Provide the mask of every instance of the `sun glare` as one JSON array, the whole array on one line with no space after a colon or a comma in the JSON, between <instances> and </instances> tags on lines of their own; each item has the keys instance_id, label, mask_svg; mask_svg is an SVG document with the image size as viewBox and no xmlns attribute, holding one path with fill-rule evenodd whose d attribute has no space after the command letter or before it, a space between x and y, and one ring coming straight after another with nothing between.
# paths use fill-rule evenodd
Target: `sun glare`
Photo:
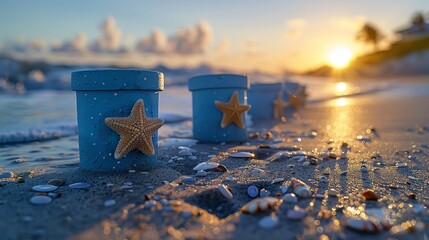
<instances>
[{"instance_id":1,"label":"sun glare","mask_svg":"<svg viewBox=\"0 0 429 240\"><path fill-rule=\"evenodd\" d=\"M328 55L328 60L330 65L336 68L342 68L346 67L349 63L352 57L352 52L349 48L341 47L340 48L336 48L330 51Z\"/></svg>"},{"instance_id":2,"label":"sun glare","mask_svg":"<svg viewBox=\"0 0 429 240\"><path fill-rule=\"evenodd\" d=\"M344 93L345 90L346 92L347 88L347 84L343 82L339 82L338 84L337 82L336 88L336 92L339 93Z\"/></svg>"}]
</instances>

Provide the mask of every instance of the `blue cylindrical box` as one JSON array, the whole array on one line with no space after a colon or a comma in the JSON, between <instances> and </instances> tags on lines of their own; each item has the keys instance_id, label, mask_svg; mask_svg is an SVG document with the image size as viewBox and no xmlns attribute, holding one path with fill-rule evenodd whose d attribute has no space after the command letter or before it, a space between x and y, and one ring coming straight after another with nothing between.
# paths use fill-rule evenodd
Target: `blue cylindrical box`
<instances>
[{"instance_id":1,"label":"blue cylindrical box","mask_svg":"<svg viewBox=\"0 0 429 240\"><path fill-rule=\"evenodd\" d=\"M143 99L146 117L151 118L158 118L158 113L159 91L164 90L164 79L163 74L159 72L138 70L90 70L86 71L78 71L72 73L72 90L76 91L77 107L77 116L79 137L80 167L86 170L109 172L114 171L123 171L132 169L139 170L146 170L154 166L157 156L157 131L153 134L152 139L156 155L148 156L137 150L133 150L120 159L114 159L114 153L120 139L119 134L107 126L105 122L105 118L118 117L128 117L134 104L140 99Z\"/></svg>"},{"instance_id":2,"label":"blue cylindrical box","mask_svg":"<svg viewBox=\"0 0 429 240\"><path fill-rule=\"evenodd\" d=\"M248 103L253 107L249 111L249 115L254 119L274 119L274 101L278 98L278 94L282 92L282 83L272 83L262 84L263 83L258 84L256 83L251 85L250 89L248 91Z\"/></svg>"},{"instance_id":3,"label":"blue cylindrical box","mask_svg":"<svg viewBox=\"0 0 429 240\"><path fill-rule=\"evenodd\" d=\"M193 119L193 135L195 139L205 142L222 142L245 141L247 140L247 135L246 128L241 128L236 124L232 123L223 128L221 125L223 114L217 107L215 104L216 101L227 103L230 101L234 93L237 91L239 103L246 105L247 103L247 89L249 89L249 82L246 75L223 74L217 75L209 75L197 76L189 79L188 85L189 89L192 93ZM246 111L242 115L242 119L243 123L246 123Z\"/></svg>"}]
</instances>

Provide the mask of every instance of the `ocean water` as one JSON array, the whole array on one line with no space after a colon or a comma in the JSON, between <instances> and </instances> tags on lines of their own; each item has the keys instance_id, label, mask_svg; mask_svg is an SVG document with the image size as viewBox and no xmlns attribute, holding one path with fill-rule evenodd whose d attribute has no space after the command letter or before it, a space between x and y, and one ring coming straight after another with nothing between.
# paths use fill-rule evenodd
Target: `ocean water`
<instances>
[{"instance_id":1,"label":"ocean water","mask_svg":"<svg viewBox=\"0 0 429 240\"><path fill-rule=\"evenodd\" d=\"M79 160L78 153L75 94L71 91L39 90L41 91L31 91L24 94L0 94L0 167L11 169L46 166L62 166L77 165ZM378 81L357 81L340 84L333 79L326 79L302 77L295 77L290 80L305 84L308 94L308 104L329 104L336 99L352 98L364 95L374 99L405 98L412 96L429 96L429 81L424 81L420 79L402 79ZM172 137L185 138L192 137L191 129L192 125L191 94L185 86L167 86L165 90L160 93L160 117L164 119L166 123L159 131L159 138L164 139Z\"/></svg>"}]
</instances>

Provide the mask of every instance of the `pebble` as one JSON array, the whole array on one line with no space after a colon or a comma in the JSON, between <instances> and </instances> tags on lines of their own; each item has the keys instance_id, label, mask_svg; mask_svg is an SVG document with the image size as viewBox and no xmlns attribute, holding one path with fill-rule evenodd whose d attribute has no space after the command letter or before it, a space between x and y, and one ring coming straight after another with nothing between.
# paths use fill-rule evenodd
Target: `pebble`
<instances>
[{"instance_id":1,"label":"pebble","mask_svg":"<svg viewBox=\"0 0 429 240\"><path fill-rule=\"evenodd\" d=\"M182 183L189 184L195 183L197 180L195 178L191 177L186 177L182 179Z\"/></svg>"},{"instance_id":2,"label":"pebble","mask_svg":"<svg viewBox=\"0 0 429 240\"><path fill-rule=\"evenodd\" d=\"M372 190L366 190L362 193L364 194L362 194L366 201L377 201L378 199L378 197L376 193Z\"/></svg>"},{"instance_id":3,"label":"pebble","mask_svg":"<svg viewBox=\"0 0 429 240\"><path fill-rule=\"evenodd\" d=\"M347 171L343 171L339 174L343 176L347 175L348 172Z\"/></svg>"},{"instance_id":4,"label":"pebble","mask_svg":"<svg viewBox=\"0 0 429 240\"><path fill-rule=\"evenodd\" d=\"M50 192L54 191L59 187L52 185L36 185L32 187L32 191L33 190L37 192Z\"/></svg>"},{"instance_id":5,"label":"pebble","mask_svg":"<svg viewBox=\"0 0 429 240\"><path fill-rule=\"evenodd\" d=\"M137 171L135 170L129 170L129 173L135 173Z\"/></svg>"},{"instance_id":6,"label":"pebble","mask_svg":"<svg viewBox=\"0 0 429 240\"><path fill-rule=\"evenodd\" d=\"M50 192L49 191L48 196L53 198L57 198L61 197L62 194L60 193L54 192Z\"/></svg>"},{"instance_id":7,"label":"pebble","mask_svg":"<svg viewBox=\"0 0 429 240\"><path fill-rule=\"evenodd\" d=\"M226 186L222 184L223 185L220 185L217 187L218 189L222 194L222 195L228 199L232 199L233 197L232 193L231 192Z\"/></svg>"},{"instance_id":8,"label":"pebble","mask_svg":"<svg viewBox=\"0 0 429 240\"><path fill-rule=\"evenodd\" d=\"M284 194L289 190L289 186L283 185L280 187L282 194Z\"/></svg>"},{"instance_id":9,"label":"pebble","mask_svg":"<svg viewBox=\"0 0 429 240\"><path fill-rule=\"evenodd\" d=\"M104 206L107 207L112 206L116 204L116 201L113 199L109 199L111 200L107 200L104 202Z\"/></svg>"},{"instance_id":10,"label":"pebble","mask_svg":"<svg viewBox=\"0 0 429 240\"><path fill-rule=\"evenodd\" d=\"M252 153L248 152L234 152L236 153L232 153L231 152L230 157L237 158L253 158L256 156Z\"/></svg>"},{"instance_id":11,"label":"pebble","mask_svg":"<svg viewBox=\"0 0 429 240\"><path fill-rule=\"evenodd\" d=\"M358 140L364 142L370 142L371 140L371 138L367 136L358 135L356 138Z\"/></svg>"},{"instance_id":12,"label":"pebble","mask_svg":"<svg viewBox=\"0 0 429 240\"><path fill-rule=\"evenodd\" d=\"M77 189L85 189L90 187L91 185L89 183L79 182L78 183L74 183L69 185L70 188Z\"/></svg>"},{"instance_id":13,"label":"pebble","mask_svg":"<svg viewBox=\"0 0 429 240\"><path fill-rule=\"evenodd\" d=\"M33 196L30 200L30 201L32 204L41 205L48 204L52 202L52 198L47 196Z\"/></svg>"},{"instance_id":14,"label":"pebble","mask_svg":"<svg viewBox=\"0 0 429 240\"><path fill-rule=\"evenodd\" d=\"M363 165L360 169L360 171L364 173L368 172L368 169L364 166Z\"/></svg>"},{"instance_id":15,"label":"pebble","mask_svg":"<svg viewBox=\"0 0 429 240\"><path fill-rule=\"evenodd\" d=\"M13 178L15 176L13 172L7 171L8 172L4 172L0 174L0 179L3 178Z\"/></svg>"},{"instance_id":16,"label":"pebble","mask_svg":"<svg viewBox=\"0 0 429 240\"><path fill-rule=\"evenodd\" d=\"M337 197L339 193L337 190L333 189L329 189L328 191L328 195L333 197Z\"/></svg>"},{"instance_id":17,"label":"pebble","mask_svg":"<svg viewBox=\"0 0 429 240\"><path fill-rule=\"evenodd\" d=\"M229 170L222 164L220 164L216 167L212 169L216 172L226 172Z\"/></svg>"},{"instance_id":18,"label":"pebble","mask_svg":"<svg viewBox=\"0 0 429 240\"><path fill-rule=\"evenodd\" d=\"M287 213L287 218L289 219L298 220L302 219L305 215L306 214L305 210L297 206L295 206L294 209L289 210Z\"/></svg>"},{"instance_id":19,"label":"pebble","mask_svg":"<svg viewBox=\"0 0 429 240\"><path fill-rule=\"evenodd\" d=\"M192 152L190 153L195 153L198 151L196 150L186 146L179 146L178 149L181 150L186 150ZM204 154L203 151L202 154Z\"/></svg>"},{"instance_id":20,"label":"pebble","mask_svg":"<svg viewBox=\"0 0 429 240\"><path fill-rule=\"evenodd\" d=\"M417 196L413 193L409 193L408 195L407 193L408 198L415 200Z\"/></svg>"},{"instance_id":21,"label":"pebble","mask_svg":"<svg viewBox=\"0 0 429 240\"><path fill-rule=\"evenodd\" d=\"M196 167L193 168L194 171L207 170L215 168L219 165L218 163L210 162L201 162L203 163L199 163Z\"/></svg>"},{"instance_id":22,"label":"pebble","mask_svg":"<svg viewBox=\"0 0 429 240\"><path fill-rule=\"evenodd\" d=\"M256 186L252 185L247 188L247 192L248 196L252 198L256 198L257 197L259 193L259 189Z\"/></svg>"},{"instance_id":23,"label":"pebble","mask_svg":"<svg viewBox=\"0 0 429 240\"><path fill-rule=\"evenodd\" d=\"M289 194L285 194L283 198L283 201L289 203L297 203L298 201L298 200L295 194L293 193L287 193Z\"/></svg>"},{"instance_id":24,"label":"pebble","mask_svg":"<svg viewBox=\"0 0 429 240\"><path fill-rule=\"evenodd\" d=\"M328 178L325 176L320 176L319 179L320 182L324 183L328 182Z\"/></svg>"},{"instance_id":25,"label":"pebble","mask_svg":"<svg viewBox=\"0 0 429 240\"><path fill-rule=\"evenodd\" d=\"M318 199L323 199L324 198L324 194L317 194L314 196Z\"/></svg>"},{"instance_id":26,"label":"pebble","mask_svg":"<svg viewBox=\"0 0 429 240\"><path fill-rule=\"evenodd\" d=\"M197 177L206 177L208 173L206 171L202 170L198 171L195 175Z\"/></svg>"},{"instance_id":27,"label":"pebble","mask_svg":"<svg viewBox=\"0 0 429 240\"><path fill-rule=\"evenodd\" d=\"M269 191L265 189L261 189L260 192L260 194L259 194L261 198L266 197L268 197L270 195L270 191Z\"/></svg>"},{"instance_id":28,"label":"pebble","mask_svg":"<svg viewBox=\"0 0 429 240\"><path fill-rule=\"evenodd\" d=\"M179 151L178 155L181 156L192 156L193 155L190 151L186 150L183 150Z\"/></svg>"},{"instance_id":29,"label":"pebble","mask_svg":"<svg viewBox=\"0 0 429 240\"><path fill-rule=\"evenodd\" d=\"M302 165L303 167L311 165L310 164L310 162L309 161L305 161Z\"/></svg>"},{"instance_id":30,"label":"pebble","mask_svg":"<svg viewBox=\"0 0 429 240\"><path fill-rule=\"evenodd\" d=\"M192 160L197 160L197 157L195 156L190 156L189 159Z\"/></svg>"},{"instance_id":31,"label":"pebble","mask_svg":"<svg viewBox=\"0 0 429 240\"><path fill-rule=\"evenodd\" d=\"M48 181L47 184L56 186L60 186L64 185L64 181L60 179L52 179Z\"/></svg>"},{"instance_id":32,"label":"pebble","mask_svg":"<svg viewBox=\"0 0 429 240\"><path fill-rule=\"evenodd\" d=\"M261 228L265 229L269 229L273 228L279 224L279 220L277 216L273 215L268 215L270 216L266 216L260 219L258 223Z\"/></svg>"}]
</instances>

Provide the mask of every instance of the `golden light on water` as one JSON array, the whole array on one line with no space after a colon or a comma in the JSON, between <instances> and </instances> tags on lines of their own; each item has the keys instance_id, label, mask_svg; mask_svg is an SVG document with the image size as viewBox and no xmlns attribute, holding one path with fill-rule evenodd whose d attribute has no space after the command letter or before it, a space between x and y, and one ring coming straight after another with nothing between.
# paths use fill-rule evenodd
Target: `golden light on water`
<instances>
[{"instance_id":1,"label":"golden light on water","mask_svg":"<svg viewBox=\"0 0 429 240\"><path fill-rule=\"evenodd\" d=\"M345 98L338 98L336 101L336 105L340 107L343 107L347 105L347 99Z\"/></svg>"},{"instance_id":2,"label":"golden light on water","mask_svg":"<svg viewBox=\"0 0 429 240\"><path fill-rule=\"evenodd\" d=\"M338 84L337 82L336 88L336 92L339 93L344 93L347 89L348 88L347 84L343 82L339 82Z\"/></svg>"},{"instance_id":3,"label":"golden light on water","mask_svg":"<svg viewBox=\"0 0 429 240\"><path fill-rule=\"evenodd\" d=\"M340 69L346 67L350 62L352 58L352 51L348 48L344 47L340 47L332 50L328 53L328 61L329 63L332 67Z\"/></svg>"}]
</instances>

